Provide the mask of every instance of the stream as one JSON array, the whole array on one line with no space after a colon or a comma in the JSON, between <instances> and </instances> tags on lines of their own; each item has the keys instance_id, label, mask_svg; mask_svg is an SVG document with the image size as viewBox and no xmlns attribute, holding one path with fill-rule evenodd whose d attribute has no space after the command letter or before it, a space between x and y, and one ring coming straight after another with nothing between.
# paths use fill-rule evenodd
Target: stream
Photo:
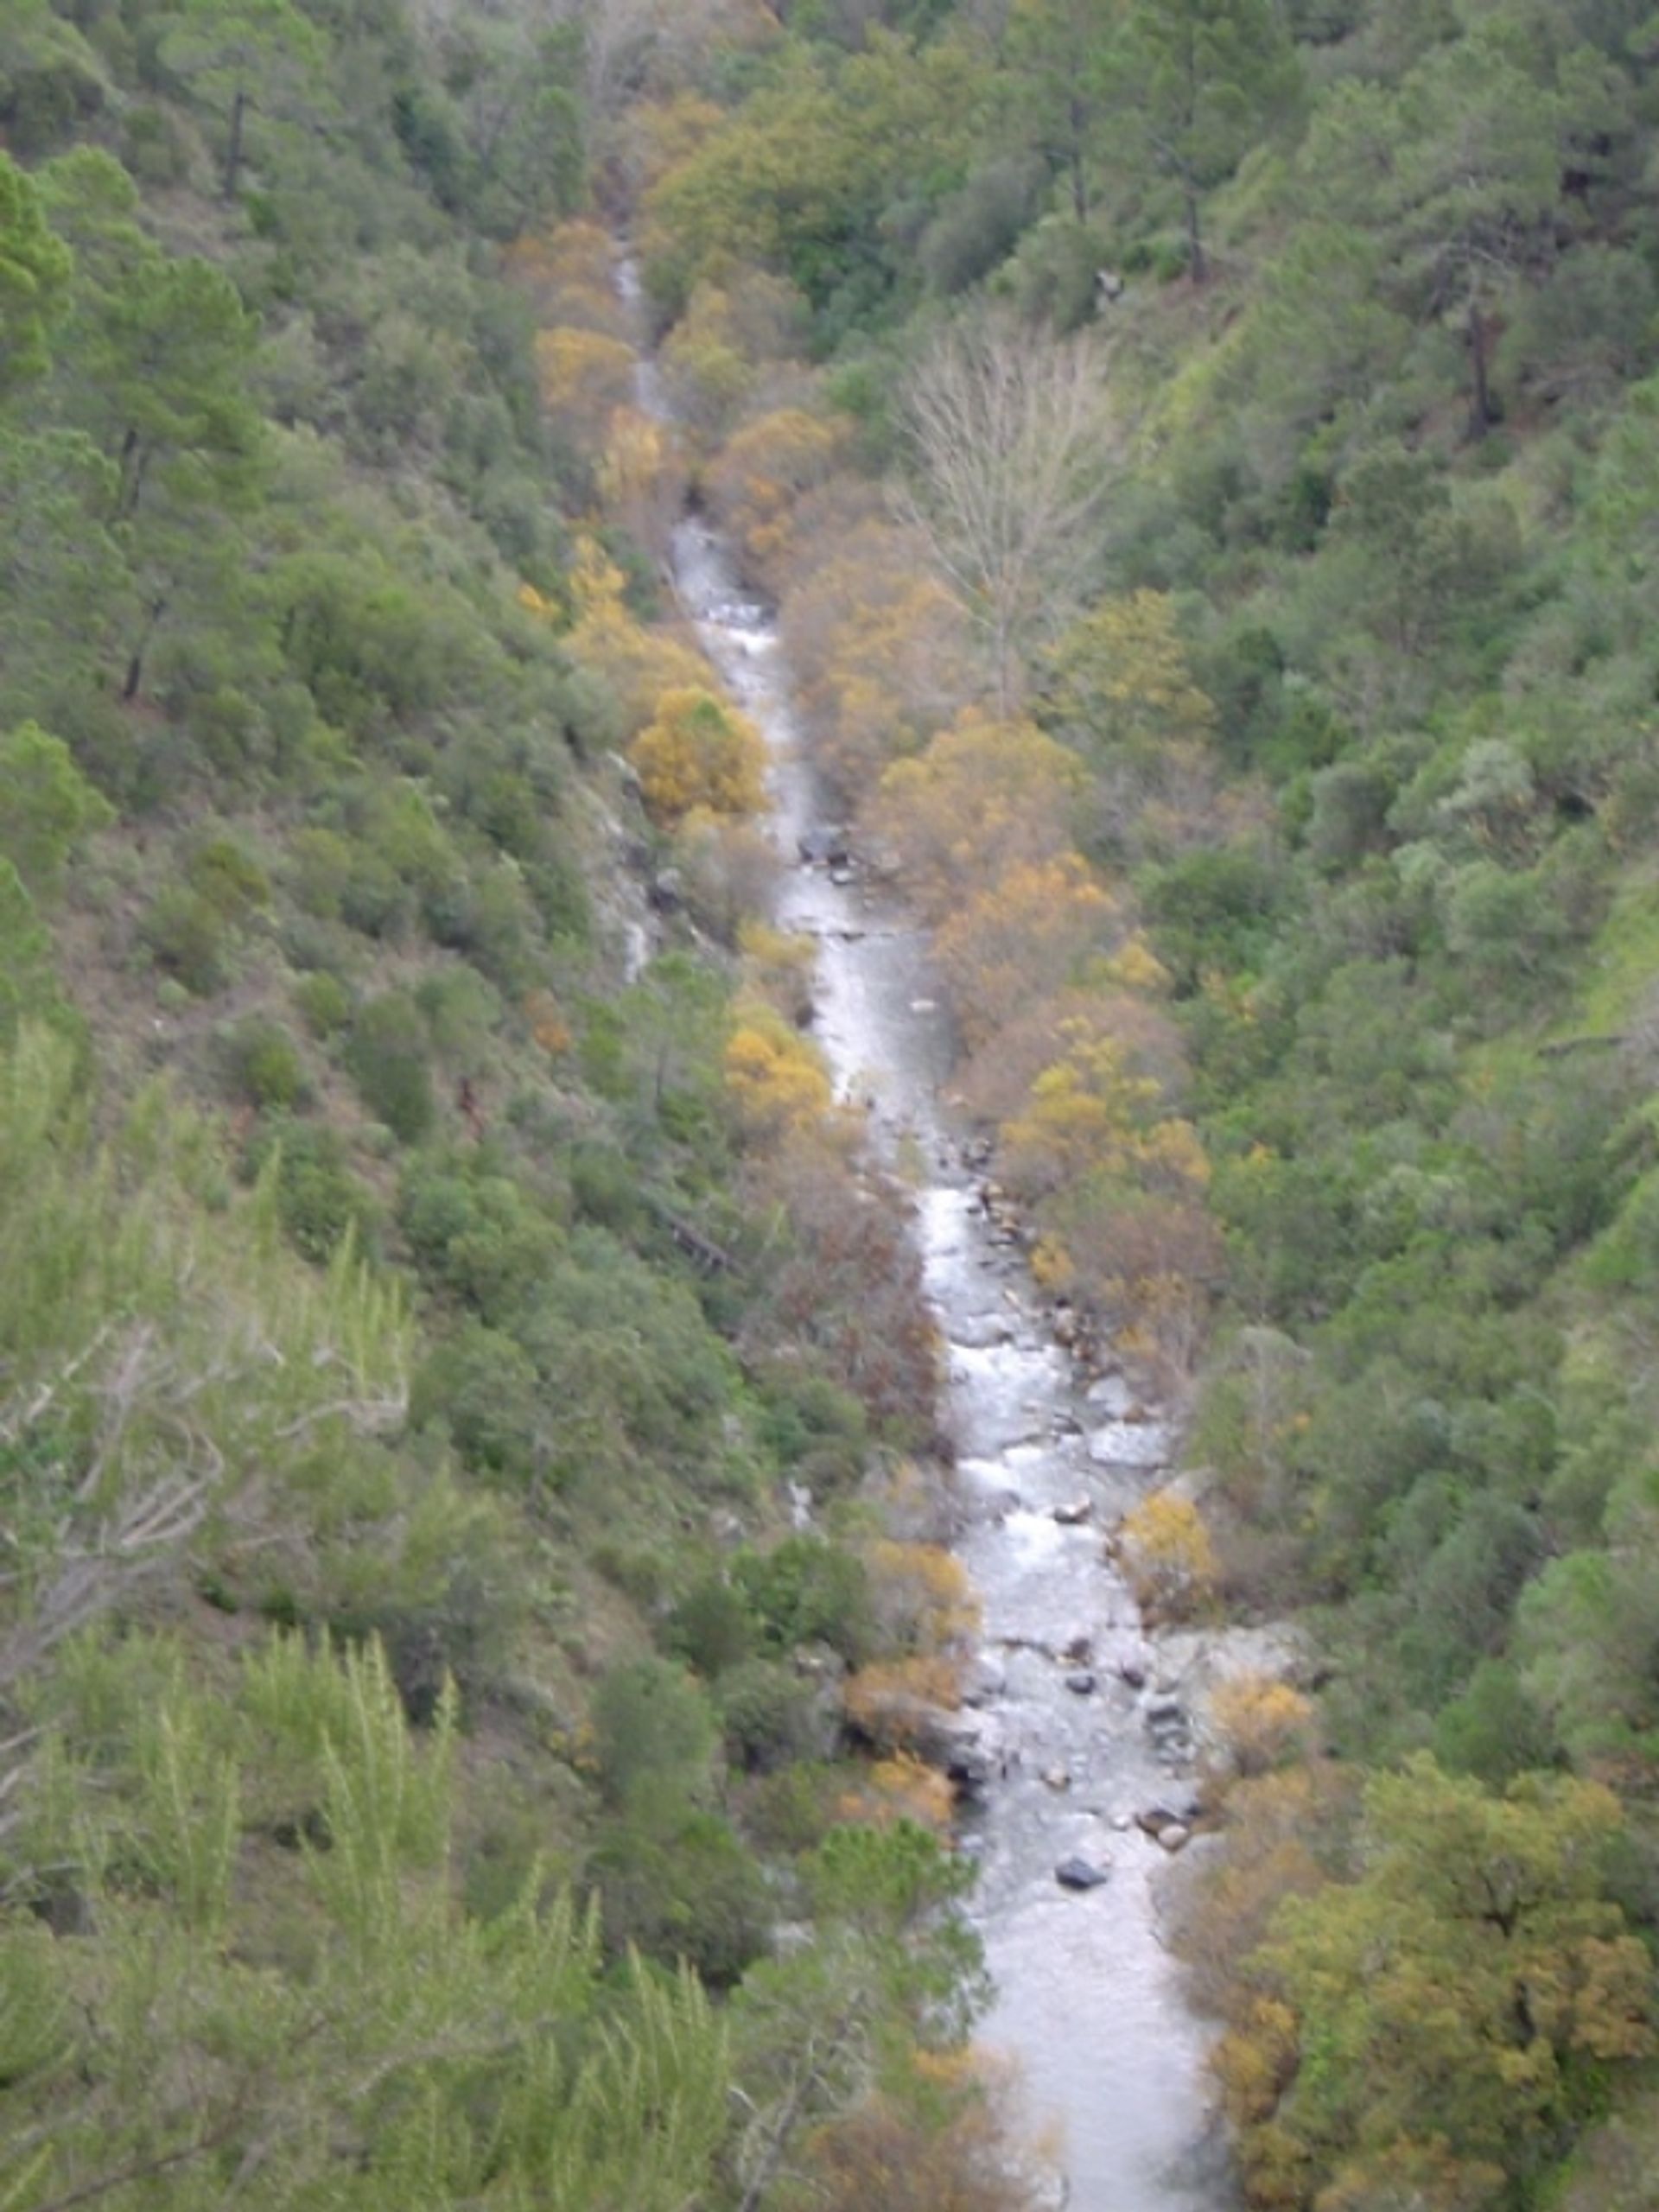
<instances>
[{"instance_id":1,"label":"stream","mask_svg":"<svg viewBox=\"0 0 1659 2212\"><path fill-rule=\"evenodd\" d=\"M965 1130L945 1106L957 1054L951 1024L918 927L898 901L847 868L799 861L825 823L816 777L803 747L771 612L743 592L728 549L694 515L675 529L670 560L676 595L726 685L767 738L776 836L785 863L776 919L817 942L815 1031L842 1095L866 1103L881 1149L907 1169L928 1294L947 1351L946 1426L956 1446L961 1522L955 1548L980 1598L982 1650L968 1692L993 1749L993 1778L964 1812L959 1834L982 1870L970 1904L996 1992L979 2041L1017 2066L1028 2120L1053 2137L1072 2212L1233 2212L1225 2146L1211 2113L1203 2071L1209 2032L1185 2004L1177 1967L1160 1941L1157 1885L1179 1864L1133 1821L1138 1809L1189 1806L1192 1750L1172 1659L1144 1635L1132 1594L1103 1554L1102 1531L1146 1492L1174 1450L1167 1423L1137 1405L1121 1377L1086 1384L1052 1335L1014 1238L985 1211ZM1074 1857L1107 1878L1085 1892L1061 1887L1055 1866ZM659 418L671 416L653 363L639 367L640 402ZM637 298L637 280L625 262L619 280L625 298Z\"/></svg>"}]
</instances>

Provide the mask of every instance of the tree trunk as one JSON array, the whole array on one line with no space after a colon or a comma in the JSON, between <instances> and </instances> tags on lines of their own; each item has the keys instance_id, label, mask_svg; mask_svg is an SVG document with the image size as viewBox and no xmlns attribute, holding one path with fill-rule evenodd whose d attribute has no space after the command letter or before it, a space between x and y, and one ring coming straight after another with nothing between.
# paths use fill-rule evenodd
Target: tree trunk
<instances>
[{"instance_id":1,"label":"tree trunk","mask_svg":"<svg viewBox=\"0 0 1659 2212\"><path fill-rule=\"evenodd\" d=\"M1202 285L1207 281L1208 270L1201 230L1198 196L1196 191L1189 187L1185 192L1186 228L1189 247L1191 276L1194 285Z\"/></svg>"},{"instance_id":2,"label":"tree trunk","mask_svg":"<svg viewBox=\"0 0 1659 2212\"><path fill-rule=\"evenodd\" d=\"M1088 220L1089 205L1084 154L1084 118L1081 103L1074 99L1070 110L1071 138L1068 163L1072 204L1076 219L1081 225Z\"/></svg>"},{"instance_id":3,"label":"tree trunk","mask_svg":"<svg viewBox=\"0 0 1659 2212\"><path fill-rule=\"evenodd\" d=\"M233 94L224 177L224 197L227 201L233 200L236 195L244 154L244 125L249 96L239 85Z\"/></svg>"},{"instance_id":4,"label":"tree trunk","mask_svg":"<svg viewBox=\"0 0 1659 2212\"><path fill-rule=\"evenodd\" d=\"M168 595L163 595L152 603L140 634L130 656L121 695L123 702L129 704L135 700L141 688L148 651L168 606Z\"/></svg>"},{"instance_id":5,"label":"tree trunk","mask_svg":"<svg viewBox=\"0 0 1659 2212\"><path fill-rule=\"evenodd\" d=\"M1471 357L1471 401L1467 435L1471 441L1480 440L1497 418L1490 384L1489 334L1478 297L1471 295L1469 303L1466 337Z\"/></svg>"}]
</instances>

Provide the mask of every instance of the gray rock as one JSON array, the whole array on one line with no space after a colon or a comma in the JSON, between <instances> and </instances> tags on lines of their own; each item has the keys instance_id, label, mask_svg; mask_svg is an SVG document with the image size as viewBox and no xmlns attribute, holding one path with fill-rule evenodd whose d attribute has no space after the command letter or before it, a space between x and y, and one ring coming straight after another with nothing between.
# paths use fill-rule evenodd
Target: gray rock
<instances>
[{"instance_id":1,"label":"gray rock","mask_svg":"<svg viewBox=\"0 0 1659 2212\"><path fill-rule=\"evenodd\" d=\"M1080 1669L1069 1674L1065 1678L1065 1688L1078 1697L1092 1695L1096 1687L1096 1679L1093 1672L1086 1669Z\"/></svg>"},{"instance_id":2,"label":"gray rock","mask_svg":"<svg viewBox=\"0 0 1659 2212\"><path fill-rule=\"evenodd\" d=\"M1056 1881L1065 1889L1080 1891L1091 1890L1105 1884L1109 1878L1109 1869L1075 1855L1060 1861L1054 1870Z\"/></svg>"}]
</instances>

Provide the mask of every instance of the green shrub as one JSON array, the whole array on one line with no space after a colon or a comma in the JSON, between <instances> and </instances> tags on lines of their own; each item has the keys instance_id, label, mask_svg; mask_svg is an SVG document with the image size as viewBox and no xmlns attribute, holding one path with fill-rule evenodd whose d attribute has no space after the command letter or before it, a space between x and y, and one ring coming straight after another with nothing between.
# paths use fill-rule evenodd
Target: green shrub
<instances>
[{"instance_id":1,"label":"green shrub","mask_svg":"<svg viewBox=\"0 0 1659 2212\"><path fill-rule=\"evenodd\" d=\"M674 1605L664 1637L668 1647L709 1681L750 1656L754 1643L754 1621L744 1598L723 1578L711 1577L696 1585Z\"/></svg>"},{"instance_id":2,"label":"green shrub","mask_svg":"<svg viewBox=\"0 0 1659 2212\"><path fill-rule=\"evenodd\" d=\"M429 1278L474 1307L486 1321L499 1324L516 1313L556 1265L563 1235L525 1192L506 1176L483 1172L466 1173L454 1164L422 1163L410 1172L400 1196L400 1220L417 1263Z\"/></svg>"},{"instance_id":3,"label":"green shrub","mask_svg":"<svg viewBox=\"0 0 1659 2212\"><path fill-rule=\"evenodd\" d=\"M591 1712L594 1752L603 1790L612 1804L623 1805L640 1789L671 1789L683 1798L701 1791L708 1783L716 1735L714 1714L705 1692L683 1669L653 1656L612 1667L596 1688Z\"/></svg>"},{"instance_id":4,"label":"green shrub","mask_svg":"<svg viewBox=\"0 0 1659 2212\"><path fill-rule=\"evenodd\" d=\"M192 891L208 903L228 924L241 924L269 906L272 893L270 880L258 861L234 839L222 835L207 840L195 849L186 863L185 879Z\"/></svg>"},{"instance_id":5,"label":"green shrub","mask_svg":"<svg viewBox=\"0 0 1659 2212\"><path fill-rule=\"evenodd\" d=\"M760 1623L766 1643L772 1649L785 1653L804 1643L823 1642L855 1664L868 1655L874 1637L874 1624L868 1578L861 1560L853 1554L817 1537L800 1535L789 1536L768 1554L746 1549L733 1562L733 1580Z\"/></svg>"},{"instance_id":6,"label":"green shrub","mask_svg":"<svg viewBox=\"0 0 1659 2212\"><path fill-rule=\"evenodd\" d=\"M68 855L86 836L113 823L114 810L77 767L66 744L31 722L25 722L0 740L0 854L9 857L36 897L57 889Z\"/></svg>"},{"instance_id":7,"label":"green shrub","mask_svg":"<svg viewBox=\"0 0 1659 2212\"><path fill-rule=\"evenodd\" d=\"M311 1089L303 1060L291 1036L281 1024L267 1017L251 1016L238 1023L223 1042L226 1079L234 1096L257 1109L286 1112L304 1102Z\"/></svg>"},{"instance_id":8,"label":"green shrub","mask_svg":"<svg viewBox=\"0 0 1659 2212\"><path fill-rule=\"evenodd\" d=\"M335 1132L314 1122L296 1122L273 1116L264 1123L247 1159L248 1173L258 1174L275 1151L280 1155L276 1185L276 1212L283 1231L302 1257L320 1265L330 1260L347 1230L353 1232L359 1249L371 1253L378 1248L380 1212L369 1190L350 1172L342 1140Z\"/></svg>"},{"instance_id":9,"label":"green shrub","mask_svg":"<svg viewBox=\"0 0 1659 2212\"><path fill-rule=\"evenodd\" d=\"M464 1463L476 1470L528 1481L543 1471L547 1456L546 1422L535 1364L511 1337L473 1319L429 1355L416 1378L410 1399L410 1419L417 1427L435 1421L442 1421Z\"/></svg>"},{"instance_id":10,"label":"green shrub","mask_svg":"<svg viewBox=\"0 0 1659 2212\"><path fill-rule=\"evenodd\" d=\"M185 884L174 882L162 887L139 925L139 938L154 960L194 995L204 997L222 988L228 977L235 933L219 907Z\"/></svg>"},{"instance_id":11,"label":"green shrub","mask_svg":"<svg viewBox=\"0 0 1659 2212\"><path fill-rule=\"evenodd\" d=\"M717 1699L728 1758L747 1772L766 1773L806 1756L829 1749L810 1687L784 1664L757 1657L734 1668L719 1680Z\"/></svg>"},{"instance_id":12,"label":"green shrub","mask_svg":"<svg viewBox=\"0 0 1659 2212\"><path fill-rule=\"evenodd\" d=\"M682 1807L674 1816L660 1811L648 1828L632 1821L615 1823L588 1861L588 1876L601 1895L607 1948L618 1955L632 1945L667 1964L683 1959L713 1987L730 1987L766 1948L772 1916L772 1901L760 1867L727 1821L713 1813Z\"/></svg>"},{"instance_id":13,"label":"green shrub","mask_svg":"<svg viewBox=\"0 0 1659 2212\"><path fill-rule=\"evenodd\" d=\"M429 1042L424 1020L410 996L394 991L368 1002L359 1010L346 1050L346 1063L367 1108L405 1144L417 1144L429 1131L435 1117L435 1099L428 1061Z\"/></svg>"},{"instance_id":14,"label":"green shrub","mask_svg":"<svg viewBox=\"0 0 1659 2212\"><path fill-rule=\"evenodd\" d=\"M313 1035L324 1039L338 1035L350 1025L353 1006L351 995L344 983L334 974L321 969L301 977L295 984L292 995L298 1012Z\"/></svg>"}]
</instances>

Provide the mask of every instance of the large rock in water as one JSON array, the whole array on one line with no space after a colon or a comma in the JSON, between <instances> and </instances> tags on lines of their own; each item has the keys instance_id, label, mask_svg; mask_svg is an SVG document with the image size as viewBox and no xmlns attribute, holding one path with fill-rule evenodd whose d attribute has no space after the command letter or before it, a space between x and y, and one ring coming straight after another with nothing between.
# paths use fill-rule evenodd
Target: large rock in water
<instances>
[{"instance_id":1,"label":"large rock in water","mask_svg":"<svg viewBox=\"0 0 1659 2212\"><path fill-rule=\"evenodd\" d=\"M869 1700L860 1716L861 1731L879 1748L907 1747L928 1764L944 1772L967 1797L977 1796L1001 1775L1006 1762L1006 1749L999 1724L993 1715L973 1710L951 1710L900 1691L891 1691Z\"/></svg>"},{"instance_id":2,"label":"large rock in water","mask_svg":"<svg viewBox=\"0 0 1659 2212\"><path fill-rule=\"evenodd\" d=\"M1109 1869L1077 1856L1071 1856L1059 1862L1055 1868L1055 1879L1062 1887L1075 1891L1088 1891L1104 1885L1109 1878Z\"/></svg>"}]
</instances>

